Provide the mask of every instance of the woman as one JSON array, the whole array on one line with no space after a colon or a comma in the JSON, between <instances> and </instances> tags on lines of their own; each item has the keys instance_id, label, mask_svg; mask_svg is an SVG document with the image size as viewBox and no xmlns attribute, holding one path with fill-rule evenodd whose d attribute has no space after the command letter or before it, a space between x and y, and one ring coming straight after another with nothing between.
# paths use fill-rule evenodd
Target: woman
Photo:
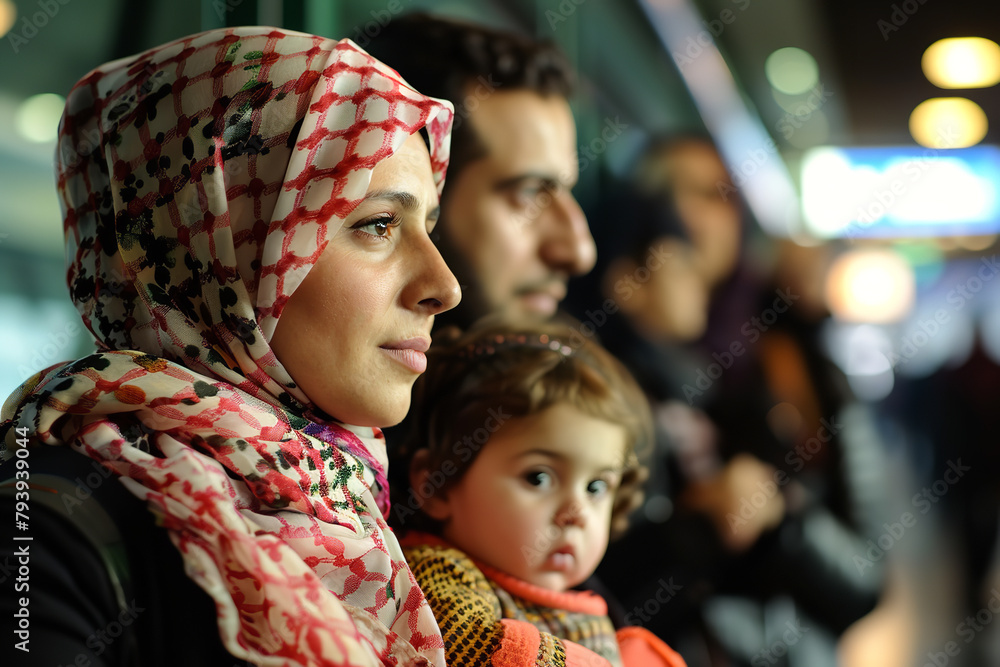
<instances>
[{"instance_id":1,"label":"woman","mask_svg":"<svg viewBox=\"0 0 1000 667\"><path fill-rule=\"evenodd\" d=\"M80 81L68 98L60 136L57 173L67 232L70 293L101 350L92 356L47 370L29 381L4 407L6 455L37 462L29 474L46 473L48 445L59 445L59 458L89 457L114 474L151 511L183 558L185 571L214 601L220 639L234 657L266 665L444 664L441 635L383 516L388 510L385 447L378 427L396 423L407 413L411 385L423 370L433 317L458 303L459 286L429 239L446 166L452 108L418 93L353 44L270 28L232 28L195 35L99 68ZM77 614L78 608L40 599L50 593L36 575L33 653L67 638L58 613ZM112 632L77 635L83 657L126 651ZM47 493L60 486L30 481L30 507L41 522ZM63 493L66 521L79 526L78 490ZM35 568L49 563L45 535L33 537ZM182 651L191 638L167 635L158 650ZM146 662L163 660L140 636L133 647ZM132 600L135 624L142 622L145 606ZM161 555L150 548L132 566ZM120 614L118 632L130 625Z\"/></svg>"}]
</instances>

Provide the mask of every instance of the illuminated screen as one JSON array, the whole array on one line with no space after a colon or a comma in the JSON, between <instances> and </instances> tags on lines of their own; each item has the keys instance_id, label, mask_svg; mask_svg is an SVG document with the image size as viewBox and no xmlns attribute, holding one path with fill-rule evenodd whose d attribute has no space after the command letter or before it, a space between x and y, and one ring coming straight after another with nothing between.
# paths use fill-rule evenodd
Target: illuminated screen
<instances>
[{"instance_id":1,"label":"illuminated screen","mask_svg":"<svg viewBox=\"0 0 1000 667\"><path fill-rule=\"evenodd\" d=\"M978 146L973 148L943 150L915 147L844 148L826 147L810 150L804 156L801 174L803 217L808 230L821 237L894 237L976 235L992 234L1000 230L1000 147Z\"/></svg>"}]
</instances>

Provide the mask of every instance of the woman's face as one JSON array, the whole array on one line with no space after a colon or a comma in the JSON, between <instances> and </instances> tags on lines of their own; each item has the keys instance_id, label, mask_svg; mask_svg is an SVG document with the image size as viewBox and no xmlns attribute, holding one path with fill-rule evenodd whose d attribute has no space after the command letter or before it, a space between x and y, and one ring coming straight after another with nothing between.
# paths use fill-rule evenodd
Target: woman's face
<instances>
[{"instance_id":1,"label":"woman's face","mask_svg":"<svg viewBox=\"0 0 1000 667\"><path fill-rule=\"evenodd\" d=\"M400 422L408 410L412 385L427 364L424 353L428 347L434 316L459 304L460 287L428 236L438 218L439 206L428 151L419 135L411 135L396 153L376 166L366 196L325 248L319 260L287 302L269 345L302 391L321 409L343 422L361 426L387 426Z\"/></svg>"}]
</instances>

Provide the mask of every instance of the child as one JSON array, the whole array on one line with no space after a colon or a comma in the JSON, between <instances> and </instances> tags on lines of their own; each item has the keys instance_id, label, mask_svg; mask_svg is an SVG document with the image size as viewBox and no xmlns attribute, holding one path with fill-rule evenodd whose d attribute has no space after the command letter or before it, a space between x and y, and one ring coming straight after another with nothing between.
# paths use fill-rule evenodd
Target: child
<instances>
[{"instance_id":1,"label":"child","mask_svg":"<svg viewBox=\"0 0 1000 667\"><path fill-rule=\"evenodd\" d=\"M445 640L449 665L684 665L682 658L642 628L613 629L604 599L592 593L569 590L587 580L605 553L610 533L624 530L627 513L639 502L641 473L635 450L648 445L651 429L645 398L622 365L577 330L561 324L521 326L482 325L429 351L429 371L416 385L409 437L401 449L396 470L408 468L410 488L403 479L389 485L398 494L391 517L402 537L405 556L438 621Z\"/></svg>"}]
</instances>

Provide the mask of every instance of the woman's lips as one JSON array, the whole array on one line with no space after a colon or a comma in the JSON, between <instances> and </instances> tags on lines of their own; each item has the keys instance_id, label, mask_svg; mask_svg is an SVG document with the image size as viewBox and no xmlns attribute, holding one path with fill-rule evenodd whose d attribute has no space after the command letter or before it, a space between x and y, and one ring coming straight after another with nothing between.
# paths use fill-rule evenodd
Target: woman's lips
<instances>
[{"instance_id":1,"label":"woman's lips","mask_svg":"<svg viewBox=\"0 0 1000 667\"><path fill-rule=\"evenodd\" d=\"M430 339L423 337L416 337L407 340L391 343L380 346L388 355L415 373L420 374L426 370L427 362L425 354L430 345Z\"/></svg>"}]
</instances>

